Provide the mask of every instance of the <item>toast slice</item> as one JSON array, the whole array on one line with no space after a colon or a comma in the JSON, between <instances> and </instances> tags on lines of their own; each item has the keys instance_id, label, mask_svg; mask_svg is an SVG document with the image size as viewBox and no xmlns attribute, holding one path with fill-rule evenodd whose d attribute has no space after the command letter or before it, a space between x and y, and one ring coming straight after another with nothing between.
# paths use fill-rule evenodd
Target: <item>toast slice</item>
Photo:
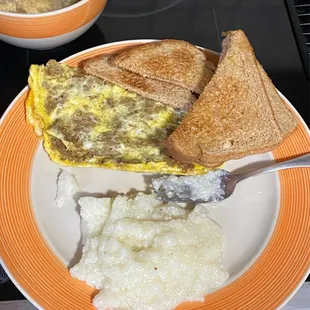
<instances>
[{"instance_id":1,"label":"toast slice","mask_svg":"<svg viewBox=\"0 0 310 310\"><path fill-rule=\"evenodd\" d=\"M258 67L264 87L268 97L274 113L275 118L284 137L285 137L292 133L296 129L297 125L297 120L295 116L289 109L280 96L267 74L264 70L262 66L257 62Z\"/></svg>"},{"instance_id":2,"label":"toast slice","mask_svg":"<svg viewBox=\"0 0 310 310\"><path fill-rule=\"evenodd\" d=\"M161 81L150 79L123 69L113 64L112 61L114 57L113 55L101 55L101 56L93 58L83 63L83 70L87 73L102 78L102 79L136 93L146 98L154 100L171 106L175 108L188 109L196 101L196 97L188 90L179 86Z\"/></svg>"},{"instance_id":3,"label":"toast slice","mask_svg":"<svg viewBox=\"0 0 310 310\"><path fill-rule=\"evenodd\" d=\"M223 41L223 48L217 70L209 83L205 88L200 97L178 127L168 138L165 142L166 151L175 159L186 164L198 163L208 167L217 167L227 160L241 158L248 155L270 151L279 145L297 126L297 122L295 118L285 105L266 73L258 62L251 46L243 31L239 30L226 33L226 37Z\"/></svg>"},{"instance_id":4,"label":"toast slice","mask_svg":"<svg viewBox=\"0 0 310 310\"><path fill-rule=\"evenodd\" d=\"M205 86L210 80L216 69L216 64L214 54L208 57L208 53L187 42L179 40L169 39L143 44L127 50L115 57L114 62L116 65L128 70L139 74L143 76L175 84L188 89L193 92L200 94L203 90Z\"/></svg>"}]
</instances>

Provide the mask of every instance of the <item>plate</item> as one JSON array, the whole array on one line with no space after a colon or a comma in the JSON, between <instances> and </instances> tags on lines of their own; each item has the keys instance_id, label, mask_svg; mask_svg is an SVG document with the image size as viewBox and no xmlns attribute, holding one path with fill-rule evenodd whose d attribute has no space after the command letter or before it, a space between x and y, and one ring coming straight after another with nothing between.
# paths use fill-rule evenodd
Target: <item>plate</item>
<instances>
[{"instance_id":1,"label":"plate","mask_svg":"<svg viewBox=\"0 0 310 310\"><path fill-rule=\"evenodd\" d=\"M39 309L92 309L91 300L96 291L82 282L70 277L68 270L79 259L81 252L80 218L77 209L67 208L58 209L55 205L56 179L61 168L75 174L84 193L96 195L124 193L134 190L146 191L151 175L91 168L74 168L62 167L50 161L43 149L41 141L36 137L31 126L26 123L24 104L28 91L27 86L12 103L2 118L0 126L0 221L0 245L1 263L14 283L29 300ZM310 192L310 169L300 168L287 170L246 180L237 187L235 194L218 206L208 205L210 216L223 227L225 238L224 259L230 274L230 279L223 287L206 296L204 303L187 303L180 305L177 309L276 309L288 301L307 277L309 272L310 252ZM229 170L241 169L310 152L309 130L294 108L282 94L283 99L298 117L299 123L297 130L278 148L271 153L266 153L228 162L225 168ZM104 53L112 53L130 46L147 42L150 40L134 40L103 45L79 53L64 60L68 64L75 66L85 59Z\"/></svg>"}]
</instances>

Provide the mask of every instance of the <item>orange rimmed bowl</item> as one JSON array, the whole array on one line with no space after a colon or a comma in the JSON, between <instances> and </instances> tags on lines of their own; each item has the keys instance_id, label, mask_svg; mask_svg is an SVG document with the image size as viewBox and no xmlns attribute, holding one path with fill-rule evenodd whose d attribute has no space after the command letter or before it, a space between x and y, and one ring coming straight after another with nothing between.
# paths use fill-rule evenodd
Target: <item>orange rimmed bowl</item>
<instances>
[{"instance_id":1,"label":"orange rimmed bowl","mask_svg":"<svg viewBox=\"0 0 310 310\"><path fill-rule=\"evenodd\" d=\"M57 47L72 41L83 34L93 25L100 15L106 5L107 0L82 0L74 4L62 9L44 13L32 14L15 13L0 11L0 40L19 47L34 49L48 49Z\"/></svg>"}]
</instances>

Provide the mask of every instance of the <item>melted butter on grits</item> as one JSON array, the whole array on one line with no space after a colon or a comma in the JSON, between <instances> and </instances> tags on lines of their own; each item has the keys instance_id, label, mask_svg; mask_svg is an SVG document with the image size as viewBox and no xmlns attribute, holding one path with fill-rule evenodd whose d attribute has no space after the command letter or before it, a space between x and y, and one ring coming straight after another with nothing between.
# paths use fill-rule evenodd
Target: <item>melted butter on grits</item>
<instances>
[{"instance_id":1,"label":"melted butter on grits","mask_svg":"<svg viewBox=\"0 0 310 310\"><path fill-rule=\"evenodd\" d=\"M45 66L32 65L30 69L29 83L31 90L26 103L27 120L34 128L37 135L43 136L45 149L53 161L60 164L72 166L89 166L136 171L169 173L176 174L202 174L208 170L198 165L191 167L183 167L165 154L163 148L163 142L181 122L185 112L140 96L94 76L84 74L79 68L73 68L52 60Z\"/></svg>"},{"instance_id":2,"label":"melted butter on grits","mask_svg":"<svg viewBox=\"0 0 310 310\"><path fill-rule=\"evenodd\" d=\"M222 285L228 277L228 273L223 263L222 253L223 247L223 233L221 227L209 218L206 206L197 206L194 210L190 211L174 203L164 204L156 200L153 195L138 194L135 198L118 196L113 200L109 198L82 197L79 201L85 240L82 257L79 263L70 270L71 275L100 290L93 300L93 305L100 310L112 309L137 310L166 310L173 309L181 303L189 301L203 301L206 294Z\"/></svg>"}]
</instances>

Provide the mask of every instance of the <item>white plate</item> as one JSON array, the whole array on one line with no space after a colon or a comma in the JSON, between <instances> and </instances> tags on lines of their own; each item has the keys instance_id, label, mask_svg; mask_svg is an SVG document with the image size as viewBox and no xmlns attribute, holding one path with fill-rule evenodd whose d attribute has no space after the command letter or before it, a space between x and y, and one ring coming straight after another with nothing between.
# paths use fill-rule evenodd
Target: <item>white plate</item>
<instances>
[{"instance_id":1,"label":"white plate","mask_svg":"<svg viewBox=\"0 0 310 310\"><path fill-rule=\"evenodd\" d=\"M61 167L51 162L36 138L31 127L25 121L24 102L28 91L26 87L13 102L1 120L0 129L0 221L0 239L1 263L13 281L28 299L39 308L52 310L92 309L91 298L95 292L80 281L71 278L67 269L80 258L81 252L80 218L78 212L78 207L58 209L54 203L57 176L60 168L75 174L84 193L100 195L132 192L134 190L143 190L150 181L150 175L101 169ZM309 220L310 216L310 176L309 169L290 169L279 174L273 173L246 180L238 185L234 195L219 205L208 205L211 217L223 227L225 238L224 259L231 277L223 288L207 296L204 304L182 305L179 309L206 308L214 310L222 309L239 310L275 309L287 302L302 283L309 272L310 252L309 242L310 232ZM282 98L299 119L299 125L296 131L278 148L274 152L249 157L227 163L226 169L231 171L240 167L256 165L272 161L274 156L277 160L310 152L309 130L291 104L282 95ZM134 40L114 43L96 47L79 53L65 60L71 65L76 65L87 58L104 53L113 53L130 46L148 42L150 40Z\"/></svg>"}]
</instances>

